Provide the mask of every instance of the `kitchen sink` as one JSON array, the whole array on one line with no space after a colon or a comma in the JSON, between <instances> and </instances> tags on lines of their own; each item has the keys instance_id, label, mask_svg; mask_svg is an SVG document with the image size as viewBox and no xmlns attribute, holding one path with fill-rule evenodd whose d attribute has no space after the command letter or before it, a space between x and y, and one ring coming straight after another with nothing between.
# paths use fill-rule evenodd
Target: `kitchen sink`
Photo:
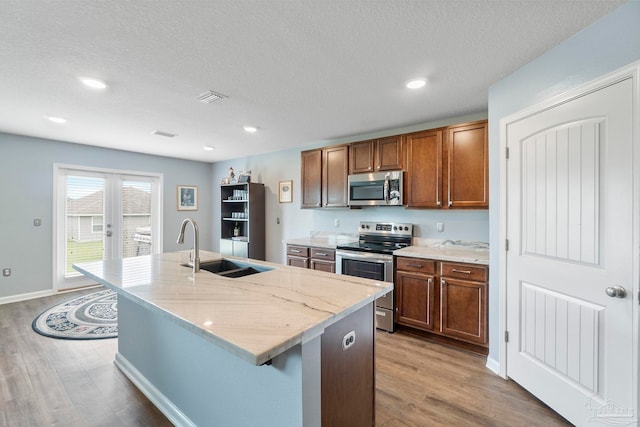
<instances>
[{"instance_id":1,"label":"kitchen sink","mask_svg":"<svg viewBox=\"0 0 640 427\"><path fill-rule=\"evenodd\" d=\"M232 278L237 278L272 270L271 268L260 265L253 264L226 259L220 259L214 261L204 262L200 264L200 270L208 271L221 276ZM183 266L192 267L188 264L183 264Z\"/></svg>"}]
</instances>

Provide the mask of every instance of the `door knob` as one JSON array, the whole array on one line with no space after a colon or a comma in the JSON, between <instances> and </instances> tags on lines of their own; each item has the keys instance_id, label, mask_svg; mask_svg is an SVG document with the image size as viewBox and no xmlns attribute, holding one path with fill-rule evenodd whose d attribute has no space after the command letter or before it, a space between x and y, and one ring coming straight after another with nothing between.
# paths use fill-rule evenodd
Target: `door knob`
<instances>
[{"instance_id":1,"label":"door knob","mask_svg":"<svg viewBox=\"0 0 640 427\"><path fill-rule=\"evenodd\" d=\"M112 236L112 232L111 230L107 230L105 234L107 237L111 237Z\"/></svg>"},{"instance_id":2,"label":"door knob","mask_svg":"<svg viewBox=\"0 0 640 427\"><path fill-rule=\"evenodd\" d=\"M624 287L616 285L617 286L611 286L606 288L605 293L610 297L625 298L626 294L626 291Z\"/></svg>"}]
</instances>

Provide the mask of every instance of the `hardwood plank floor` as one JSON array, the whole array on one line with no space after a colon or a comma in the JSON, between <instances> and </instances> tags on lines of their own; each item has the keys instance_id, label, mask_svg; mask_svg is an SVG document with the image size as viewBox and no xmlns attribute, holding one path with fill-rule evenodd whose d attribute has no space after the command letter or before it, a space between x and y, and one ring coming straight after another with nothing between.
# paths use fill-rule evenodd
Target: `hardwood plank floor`
<instances>
[{"instance_id":1,"label":"hardwood plank floor","mask_svg":"<svg viewBox=\"0 0 640 427\"><path fill-rule=\"evenodd\" d=\"M405 332L390 334L378 331L376 342L376 427L414 426L545 426L571 426L569 423L513 381L505 381L485 367L486 357L414 336Z\"/></svg>"},{"instance_id":2,"label":"hardwood plank floor","mask_svg":"<svg viewBox=\"0 0 640 427\"><path fill-rule=\"evenodd\" d=\"M79 295L93 292L97 289L85 289L76 292L0 306L0 426L89 426L171 426L170 422L155 407L113 364L118 342L114 339L81 341L53 339L41 336L31 330L31 323L36 316L53 305ZM560 426L569 424L516 384L499 378L484 367L485 358L403 333L389 334L381 332L377 333L376 363L376 426L381 427L410 426L465 426L472 425L495 426Z\"/></svg>"}]
</instances>

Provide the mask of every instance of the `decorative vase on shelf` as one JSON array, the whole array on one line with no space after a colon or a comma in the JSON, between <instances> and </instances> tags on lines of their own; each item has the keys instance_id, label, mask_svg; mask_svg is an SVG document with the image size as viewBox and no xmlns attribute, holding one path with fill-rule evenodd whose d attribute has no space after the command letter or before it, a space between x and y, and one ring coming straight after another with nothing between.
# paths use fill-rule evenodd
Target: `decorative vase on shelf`
<instances>
[{"instance_id":1,"label":"decorative vase on shelf","mask_svg":"<svg viewBox=\"0 0 640 427\"><path fill-rule=\"evenodd\" d=\"M233 231L233 235L234 237L238 237L239 235L239 228L238 223L235 223Z\"/></svg>"}]
</instances>

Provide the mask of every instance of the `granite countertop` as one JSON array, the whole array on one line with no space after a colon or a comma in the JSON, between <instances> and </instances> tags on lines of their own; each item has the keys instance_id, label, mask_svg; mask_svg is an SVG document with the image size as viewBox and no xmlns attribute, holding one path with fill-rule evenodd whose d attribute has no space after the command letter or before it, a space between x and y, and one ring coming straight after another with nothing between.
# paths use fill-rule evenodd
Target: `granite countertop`
<instances>
[{"instance_id":1,"label":"granite countertop","mask_svg":"<svg viewBox=\"0 0 640 427\"><path fill-rule=\"evenodd\" d=\"M328 249L336 249L337 245L349 243L358 241L358 236L356 235L314 233L312 232L310 236L308 237L289 239L283 242L287 244L305 246Z\"/></svg>"},{"instance_id":2,"label":"granite countertop","mask_svg":"<svg viewBox=\"0 0 640 427\"><path fill-rule=\"evenodd\" d=\"M424 240L414 241L414 245L394 251L394 255L408 257L432 259L445 261L460 262L484 265L489 265L489 249L487 243L477 242L455 241L446 241L431 239L422 239Z\"/></svg>"},{"instance_id":3,"label":"granite countertop","mask_svg":"<svg viewBox=\"0 0 640 427\"><path fill-rule=\"evenodd\" d=\"M394 284L271 263L235 258L240 261L268 267L272 270L240 278L227 278L205 271L193 273L191 268L180 265L188 261L189 251L185 251L73 265L75 269L87 276L188 329L230 352L255 365L260 365L291 348L323 333L324 329L393 289ZM221 254L200 251L201 263L222 258Z\"/></svg>"}]
</instances>

